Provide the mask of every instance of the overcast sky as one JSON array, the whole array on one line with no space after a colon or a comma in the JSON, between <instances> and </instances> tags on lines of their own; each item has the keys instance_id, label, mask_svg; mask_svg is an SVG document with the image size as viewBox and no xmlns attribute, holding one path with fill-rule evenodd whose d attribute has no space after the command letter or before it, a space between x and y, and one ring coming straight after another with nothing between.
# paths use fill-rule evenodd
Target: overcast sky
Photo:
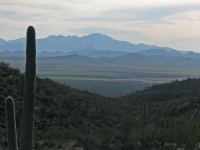
<instances>
[{"instance_id":1,"label":"overcast sky","mask_svg":"<svg viewBox=\"0 0 200 150\"><path fill-rule=\"evenodd\" d=\"M0 37L6 40L10 40L26 36L26 28L30 25L34 26L36 30L37 38L43 38L52 35L74 35L81 36L93 33L100 33L105 34L115 39L126 41L136 44L142 43L150 45L165 46L171 47L180 50L191 50L200 52L200 0L55 0L0 0Z\"/></svg>"}]
</instances>

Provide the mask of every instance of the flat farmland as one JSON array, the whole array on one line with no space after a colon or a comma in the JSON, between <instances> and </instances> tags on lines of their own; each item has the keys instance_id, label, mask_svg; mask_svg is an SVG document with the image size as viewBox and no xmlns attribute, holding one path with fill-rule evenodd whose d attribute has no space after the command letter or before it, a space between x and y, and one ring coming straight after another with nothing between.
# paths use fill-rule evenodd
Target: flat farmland
<instances>
[{"instance_id":1,"label":"flat farmland","mask_svg":"<svg viewBox=\"0 0 200 150\"><path fill-rule=\"evenodd\" d=\"M177 79L181 80L186 79L189 75L187 71L183 72L179 71L145 71L139 70L131 71L113 70L109 71L93 70L83 70L77 69L79 70L52 70L38 71L37 74L39 77L46 78L50 78L55 81L64 84L71 86L72 88L76 88L82 90L87 90L94 93L100 94L104 96L114 97L128 94L137 90L139 90L143 89L147 86L149 86L156 83L166 83ZM193 74L197 75L198 72L193 72Z\"/></svg>"}]
</instances>

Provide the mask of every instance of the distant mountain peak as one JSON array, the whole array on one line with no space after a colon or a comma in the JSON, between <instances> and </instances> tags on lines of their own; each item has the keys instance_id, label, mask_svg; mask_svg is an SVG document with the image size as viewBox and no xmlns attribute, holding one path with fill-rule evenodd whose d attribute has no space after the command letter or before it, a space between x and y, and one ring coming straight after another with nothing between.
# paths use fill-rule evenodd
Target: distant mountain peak
<instances>
[{"instance_id":1,"label":"distant mountain peak","mask_svg":"<svg viewBox=\"0 0 200 150\"><path fill-rule=\"evenodd\" d=\"M78 36L74 35L70 36L72 35L68 35L67 38L78 38Z\"/></svg>"},{"instance_id":2,"label":"distant mountain peak","mask_svg":"<svg viewBox=\"0 0 200 150\"><path fill-rule=\"evenodd\" d=\"M99 38L106 38L113 39L105 34L97 33L92 33L84 37L88 37Z\"/></svg>"},{"instance_id":3,"label":"distant mountain peak","mask_svg":"<svg viewBox=\"0 0 200 150\"><path fill-rule=\"evenodd\" d=\"M107 36L100 33L92 33L87 36Z\"/></svg>"},{"instance_id":4,"label":"distant mountain peak","mask_svg":"<svg viewBox=\"0 0 200 150\"><path fill-rule=\"evenodd\" d=\"M43 39L45 39L58 38L67 38L64 36L60 35L56 36L58 35L51 35L49 36Z\"/></svg>"}]
</instances>

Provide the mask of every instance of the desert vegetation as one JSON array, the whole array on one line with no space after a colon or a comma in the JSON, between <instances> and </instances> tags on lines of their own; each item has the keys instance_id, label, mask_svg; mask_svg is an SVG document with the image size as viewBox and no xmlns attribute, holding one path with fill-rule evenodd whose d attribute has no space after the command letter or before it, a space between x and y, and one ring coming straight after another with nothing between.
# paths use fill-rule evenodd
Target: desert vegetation
<instances>
[{"instance_id":1,"label":"desert vegetation","mask_svg":"<svg viewBox=\"0 0 200 150\"><path fill-rule=\"evenodd\" d=\"M176 143L178 147L184 146L192 150L199 141L199 105L200 107L199 97L200 79L193 78L182 81L174 81L169 83L152 85L144 90L135 92L128 95L116 98L109 98L72 88L68 86L59 84L49 79L43 79L36 77L36 87L35 126L35 130L34 145L39 149L55 149L61 145L67 149L72 149L76 147L82 147L86 149L149 149L157 147L161 149L168 143ZM6 149L7 145L6 129L5 100L8 95L12 95L15 102L16 120L17 133L20 138L21 121L24 80L24 75L17 69L11 68L8 63L0 62L0 92L1 108L0 115L1 149ZM144 130L144 134L141 134L142 128L144 93L147 92L148 107L147 108L147 118Z\"/></svg>"}]
</instances>

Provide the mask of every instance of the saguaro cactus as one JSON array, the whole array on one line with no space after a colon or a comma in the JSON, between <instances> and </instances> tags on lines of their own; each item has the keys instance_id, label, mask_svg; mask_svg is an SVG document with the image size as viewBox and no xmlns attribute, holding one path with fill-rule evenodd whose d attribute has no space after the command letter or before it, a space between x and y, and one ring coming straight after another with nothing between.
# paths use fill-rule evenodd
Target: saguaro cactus
<instances>
[{"instance_id":1,"label":"saguaro cactus","mask_svg":"<svg viewBox=\"0 0 200 150\"><path fill-rule=\"evenodd\" d=\"M142 131L142 135L144 132L144 130L146 122L147 108L147 94L145 91L144 98L144 109L143 118Z\"/></svg>"},{"instance_id":2,"label":"saguaro cactus","mask_svg":"<svg viewBox=\"0 0 200 150\"><path fill-rule=\"evenodd\" d=\"M24 82L25 80L24 91L23 103L22 112L22 123L20 139L20 150L32 150L33 148L34 127L34 123L35 109L34 110L35 102L35 89L36 69L36 52L35 35L35 31L33 27L29 26L27 30L27 35L26 56L26 60L25 77ZM9 96L6 100L7 130L7 134L8 140L9 150L18 150L17 145L16 125L15 120L15 113L14 108L15 108L13 99Z\"/></svg>"},{"instance_id":3,"label":"saguaro cactus","mask_svg":"<svg viewBox=\"0 0 200 150\"><path fill-rule=\"evenodd\" d=\"M22 124L20 142L20 150L32 150L33 148L34 127L34 123L35 109L34 110L35 104L35 89L36 69L36 50L35 35L35 31L33 27L31 26L29 26L27 30L27 34L26 53L26 60L25 77L24 82L25 80L24 91L23 103L22 114Z\"/></svg>"},{"instance_id":4,"label":"saguaro cactus","mask_svg":"<svg viewBox=\"0 0 200 150\"><path fill-rule=\"evenodd\" d=\"M15 116L15 110L14 99L13 101L12 97L7 97L6 100L6 106L5 104L6 110L6 119L7 133L7 137L9 150L18 150L17 143L16 125Z\"/></svg>"}]
</instances>

